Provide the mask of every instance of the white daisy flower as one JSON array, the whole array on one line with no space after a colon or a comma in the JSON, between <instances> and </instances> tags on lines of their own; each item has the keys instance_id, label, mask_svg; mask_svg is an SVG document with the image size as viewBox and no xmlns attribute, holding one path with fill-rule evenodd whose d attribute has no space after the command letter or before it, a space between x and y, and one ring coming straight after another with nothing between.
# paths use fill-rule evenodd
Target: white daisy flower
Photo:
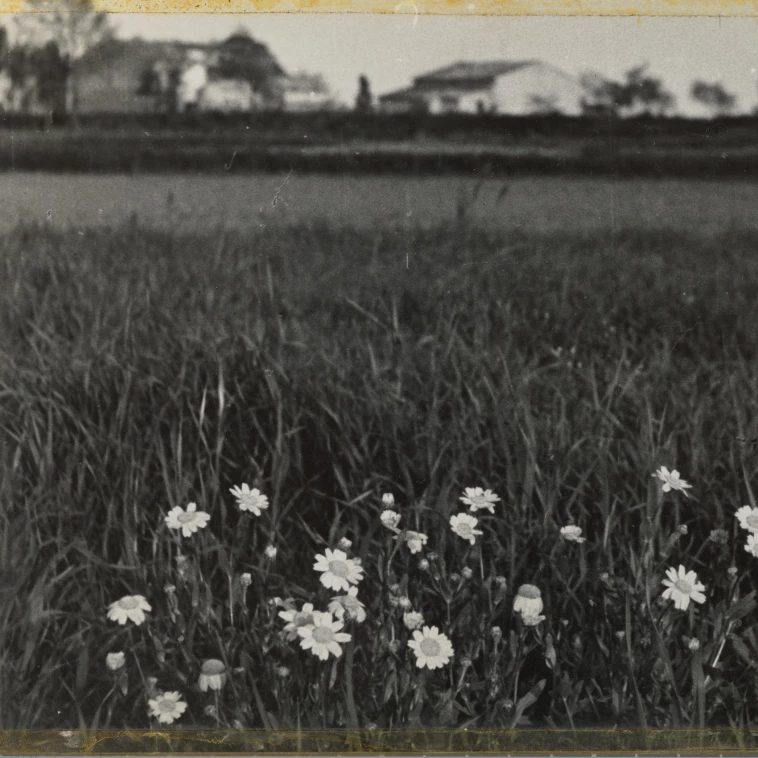
<instances>
[{"instance_id":1,"label":"white daisy flower","mask_svg":"<svg viewBox=\"0 0 758 758\"><path fill-rule=\"evenodd\" d=\"M419 553L427 543L428 539L427 535L409 530L404 533L405 541L411 553L414 554Z\"/></svg>"},{"instance_id":2,"label":"white daisy flower","mask_svg":"<svg viewBox=\"0 0 758 758\"><path fill-rule=\"evenodd\" d=\"M484 533L475 529L479 520L465 513L451 516L450 523L453 532L462 538L468 540L472 546L475 544L476 536Z\"/></svg>"},{"instance_id":3,"label":"white daisy flower","mask_svg":"<svg viewBox=\"0 0 758 758\"><path fill-rule=\"evenodd\" d=\"M313 619L314 607L312 603L305 603L302 607L301 611L290 609L278 613L279 617L288 622L284 629L287 634L287 639L291 641L298 638L298 628L302 626L308 626L314 623Z\"/></svg>"},{"instance_id":4,"label":"white daisy flower","mask_svg":"<svg viewBox=\"0 0 758 758\"><path fill-rule=\"evenodd\" d=\"M560 531L561 536L567 541L571 541L579 543L583 543L586 538L582 537L582 530L580 527L573 525L568 525L561 528Z\"/></svg>"},{"instance_id":5,"label":"white daisy flower","mask_svg":"<svg viewBox=\"0 0 758 758\"><path fill-rule=\"evenodd\" d=\"M181 529L183 537L189 537L199 529L206 527L211 515L204 512L196 510L196 503L193 502L188 504L186 511L179 506L172 509L164 519L168 527L175 530Z\"/></svg>"},{"instance_id":6,"label":"white daisy flower","mask_svg":"<svg viewBox=\"0 0 758 758\"><path fill-rule=\"evenodd\" d=\"M381 523L387 528L395 532L399 532L398 526L402 515L392 510L384 510L380 516Z\"/></svg>"},{"instance_id":7,"label":"white daisy flower","mask_svg":"<svg viewBox=\"0 0 758 758\"><path fill-rule=\"evenodd\" d=\"M148 703L150 715L158 719L159 723L166 724L171 724L183 714L187 708L187 704L181 700L181 696L179 692L174 692L159 693L155 699L150 699Z\"/></svg>"},{"instance_id":8,"label":"white daisy flower","mask_svg":"<svg viewBox=\"0 0 758 758\"><path fill-rule=\"evenodd\" d=\"M262 494L258 488L254 488L251 490L247 484L243 483L241 487L237 486L230 488L230 491L237 499L240 510L254 513L255 516L260 516L262 510L268 509L269 505L267 496Z\"/></svg>"},{"instance_id":9,"label":"white daisy flower","mask_svg":"<svg viewBox=\"0 0 758 758\"><path fill-rule=\"evenodd\" d=\"M302 626L298 628L298 633L302 639L300 644L303 649L310 649L312 653L322 660L327 660L330 653L336 657L341 657L342 649L339 643L346 643L352 639L351 635L340 631L343 627L343 621L333 620L332 614L328 612L324 613L316 611L313 615L314 621L313 626Z\"/></svg>"},{"instance_id":10,"label":"white daisy flower","mask_svg":"<svg viewBox=\"0 0 758 758\"><path fill-rule=\"evenodd\" d=\"M440 668L448 663L453 654L452 645L446 635L440 634L436 626L430 627L425 626L421 631L417 630L413 632L414 639L407 644L416 654L416 664L418 668L428 667L430 670Z\"/></svg>"},{"instance_id":11,"label":"white daisy flower","mask_svg":"<svg viewBox=\"0 0 758 758\"><path fill-rule=\"evenodd\" d=\"M501 501L499 496L494 493L490 489L484 490L480 487L475 488L466 488L464 495L459 498L461 502L470 506L470 511L475 512L481 509L485 509L494 514L494 503Z\"/></svg>"},{"instance_id":12,"label":"white daisy flower","mask_svg":"<svg viewBox=\"0 0 758 758\"><path fill-rule=\"evenodd\" d=\"M736 510L736 516L739 520L741 528L745 529L753 533L758 533L758 508L752 508L748 504Z\"/></svg>"},{"instance_id":13,"label":"white daisy flower","mask_svg":"<svg viewBox=\"0 0 758 758\"><path fill-rule=\"evenodd\" d=\"M351 584L357 584L363 579L363 569L356 559L348 559L346 553L340 550L331 550L327 548L324 555L316 555L315 571L323 572L320 581L328 589L348 591Z\"/></svg>"},{"instance_id":14,"label":"white daisy flower","mask_svg":"<svg viewBox=\"0 0 758 758\"><path fill-rule=\"evenodd\" d=\"M208 659L203 662L198 682L200 688L204 693L209 689L215 691L221 690L227 680L226 668L223 662L217 659Z\"/></svg>"},{"instance_id":15,"label":"white daisy flower","mask_svg":"<svg viewBox=\"0 0 758 758\"><path fill-rule=\"evenodd\" d=\"M758 538L752 533L747 536L747 543L743 548L748 552L754 557L758 557Z\"/></svg>"},{"instance_id":16,"label":"white daisy flower","mask_svg":"<svg viewBox=\"0 0 758 758\"><path fill-rule=\"evenodd\" d=\"M665 599L673 599L677 610L688 610L690 600L699 603L704 603L706 598L703 592L706 588L698 580L696 572L692 571L687 572L681 564L678 571L672 567L667 570L667 578L661 581L667 588L661 596Z\"/></svg>"},{"instance_id":17,"label":"white daisy flower","mask_svg":"<svg viewBox=\"0 0 758 758\"><path fill-rule=\"evenodd\" d=\"M106 664L109 670L113 671L117 671L125 665L125 653L120 651L121 652L113 652L106 655Z\"/></svg>"},{"instance_id":18,"label":"white daisy flower","mask_svg":"<svg viewBox=\"0 0 758 758\"><path fill-rule=\"evenodd\" d=\"M110 604L107 616L109 620L116 621L123 626L128 619L137 625L141 625L145 620L145 612L153 610L144 597L140 595L126 596Z\"/></svg>"},{"instance_id":19,"label":"white daisy flower","mask_svg":"<svg viewBox=\"0 0 758 758\"><path fill-rule=\"evenodd\" d=\"M393 493L386 493L382 495L382 502L385 506L390 507L394 506L395 502Z\"/></svg>"},{"instance_id":20,"label":"white daisy flower","mask_svg":"<svg viewBox=\"0 0 758 758\"><path fill-rule=\"evenodd\" d=\"M656 477L663 482L662 487L663 492L668 492L672 490L676 490L680 491L688 497L686 490L692 487L686 481L681 479L678 470L669 471L666 467L662 466L652 476Z\"/></svg>"},{"instance_id":21,"label":"white daisy flower","mask_svg":"<svg viewBox=\"0 0 758 758\"><path fill-rule=\"evenodd\" d=\"M519 612L522 616L538 616L542 611L544 607L540 589L534 585L528 584L524 584L519 587L514 603L513 608L514 612Z\"/></svg>"},{"instance_id":22,"label":"white daisy flower","mask_svg":"<svg viewBox=\"0 0 758 758\"><path fill-rule=\"evenodd\" d=\"M403 620L406 627L410 630L415 630L420 628L424 623L424 617L420 612L410 611L403 614Z\"/></svg>"},{"instance_id":23,"label":"white daisy flower","mask_svg":"<svg viewBox=\"0 0 758 758\"><path fill-rule=\"evenodd\" d=\"M346 595L337 596L333 597L328 606L329 612L333 613L337 619L344 621L345 617L356 620L359 624L366 620L366 614L364 604L357 599L358 587L351 587Z\"/></svg>"}]
</instances>

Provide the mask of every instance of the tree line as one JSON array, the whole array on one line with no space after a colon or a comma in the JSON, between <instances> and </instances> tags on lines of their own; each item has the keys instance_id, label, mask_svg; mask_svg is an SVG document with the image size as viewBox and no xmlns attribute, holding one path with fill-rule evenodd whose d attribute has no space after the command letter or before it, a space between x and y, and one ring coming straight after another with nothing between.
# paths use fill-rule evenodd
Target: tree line
<instances>
[{"instance_id":1,"label":"tree line","mask_svg":"<svg viewBox=\"0 0 758 758\"><path fill-rule=\"evenodd\" d=\"M673 114L676 105L674 95L665 88L661 79L648 74L646 65L629 68L622 81L609 79L593 72L585 73L579 80L586 94L582 104L584 112L588 115L605 115L610 114L619 116L642 115L668 116ZM697 80L692 83L690 90L690 97L706 108L713 118L731 114L736 106L736 96L728 91L720 82L706 82Z\"/></svg>"},{"instance_id":2,"label":"tree line","mask_svg":"<svg viewBox=\"0 0 758 758\"><path fill-rule=\"evenodd\" d=\"M77 86L76 63L90 49L111 35L112 28L105 13L95 11L91 0L54 0L53 4L45 0L31 0L29 13L19 15L14 21L14 34L10 35L7 29L0 27L0 74L5 68L8 91L5 98L12 111L28 112L33 101L45 114L50 122L56 114L65 114L76 120L77 108ZM651 75L644 64L628 70L620 82L592 72L585 73L579 78L585 94L582 104L585 115L613 115L621 117L640 115L666 116L673 115L676 103L673 94L666 89L661 79ZM713 118L733 114L737 99L720 82L693 81L690 91L691 98L702 105ZM361 75L355 106L356 111L367 113L375 109L368 78ZM136 83L134 87L145 87L143 83Z\"/></svg>"}]
</instances>

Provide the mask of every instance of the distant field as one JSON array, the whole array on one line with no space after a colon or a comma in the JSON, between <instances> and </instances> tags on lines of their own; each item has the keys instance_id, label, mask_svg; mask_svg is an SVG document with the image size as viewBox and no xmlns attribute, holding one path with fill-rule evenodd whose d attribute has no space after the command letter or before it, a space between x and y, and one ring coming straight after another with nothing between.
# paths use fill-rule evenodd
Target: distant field
<instances>
[{"instance_id":1,"label":"distant field","mask_svg":"<svg viewBox=\"0 0 758 758\"><path fill-rule=\"evenodd\" d=\"M37 222L75 229L118 225L136 216L141 225L179 231L192 231L222 228L247 230L268 226L317 223L360 228L427 228L450 222L462 215L477 227L494 231L563 232L591 231L608 233L625 229L648 230L673 229L711 236L730 229L754 229L758 224L758 184L738 180L624 179L581 177L535 177L480 180L464 177L350 176L286 173L274 174L250 174L221 177L180 174L154 175L105 175L14 173L0 174L0 231L8 230L20 222Z\"/></svg>"}]
</instances>

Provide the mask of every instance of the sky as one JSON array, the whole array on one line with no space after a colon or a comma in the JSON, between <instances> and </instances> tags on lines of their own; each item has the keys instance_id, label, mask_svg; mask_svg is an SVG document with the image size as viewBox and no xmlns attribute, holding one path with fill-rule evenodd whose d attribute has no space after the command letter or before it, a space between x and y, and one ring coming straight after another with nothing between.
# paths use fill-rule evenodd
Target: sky
<instances>
[{"instance_id":1,"label":"sky","mask_svg":"<svg viewBox=\"0 0 758 758\"><path fill-rule=\"evenodd\" d=\"M660 77L676 98L678 112L696 115L699 108L688 95L693 80L718 81L737 96L737 111L749 112L758 106L758 19L742 18L579 17L419 16L409 13L377 15L345 14L251 14L190 14L115 14L111 17L120 38L138 36L148 39L177 39L202 42L223 39L240 26L265 43L287 71L305 70L323 75L335 94L346 103L354 102L359 74L368 75L375 96L409 85L414 76L459 60L540 59L576 76L589 69L620 80L627 69L647 62L651 74Z\"/></svg>"}]
</instances>

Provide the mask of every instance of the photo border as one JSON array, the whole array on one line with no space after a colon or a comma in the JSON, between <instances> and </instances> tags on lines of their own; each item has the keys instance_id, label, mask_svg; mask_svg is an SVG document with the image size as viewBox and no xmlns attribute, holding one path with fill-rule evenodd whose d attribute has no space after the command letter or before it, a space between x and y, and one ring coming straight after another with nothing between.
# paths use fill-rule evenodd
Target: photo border
<instances>
[{"instance_id":1,"label":"photo border","mask_svg":"<svg viewBox=\"0 0 758 758\"><path fill-rule=\"evenodd\" d=\"M272 755L415 754L461 755L470 753L487 754L534 754L541 755L606 753L700 755L744 755L758 752L758 729L662 729L609 727L568 729L534 728L505 729L291 730L206 730L177 728L170 730L0 730L0 755L117 755L137 753L155 755L188 754L248 755L252 753ZM189 14L382 14L471 16L643 17L693 17L754 18L758 24L758 0L155 0L94 0L95 9L115 15L128 13ZM3 14L29 13L26 0L3 0Z\"/></svg>"}]
</instances>

